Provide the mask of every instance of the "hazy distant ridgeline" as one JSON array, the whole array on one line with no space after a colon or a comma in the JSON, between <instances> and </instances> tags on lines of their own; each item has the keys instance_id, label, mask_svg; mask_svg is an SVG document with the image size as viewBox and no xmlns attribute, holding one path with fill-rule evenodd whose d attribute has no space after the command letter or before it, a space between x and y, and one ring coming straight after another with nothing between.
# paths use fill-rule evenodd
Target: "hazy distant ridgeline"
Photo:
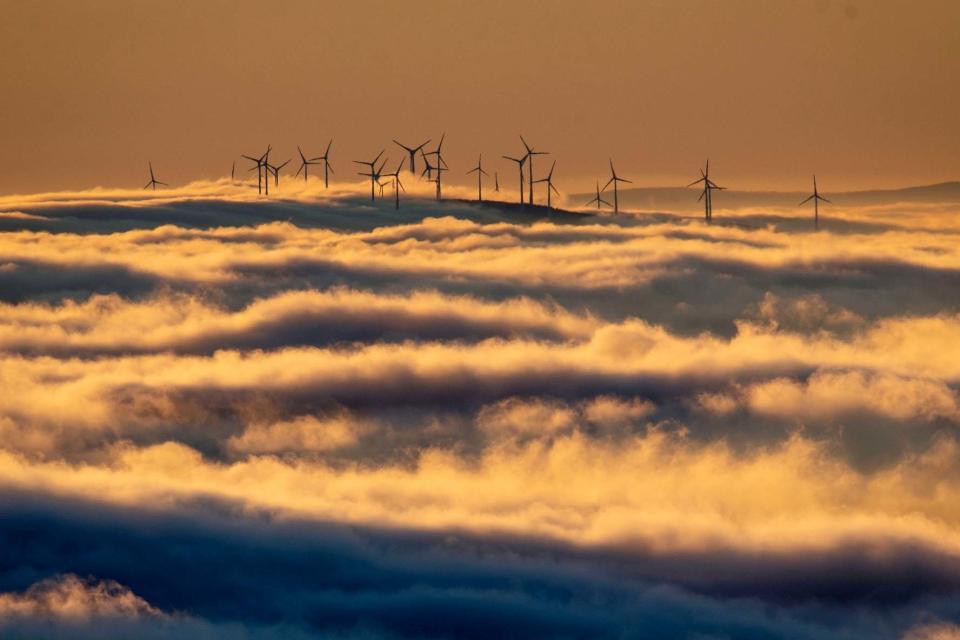
<instances>
[{"instance_id":1,"label":"hazy distant ridgeline","mask_svg":"<svg viewBox=\"0 0 960 640\"><path fill-rule=\"evenodd\" d=\"M840 192L830 192L828 182L821 178L820 192L830 199L834 208L861 207L907 203L928 203L951 204L960 203L960 182L948 182L940 184L894 189ZM702 203L697 201L699 193L698 188L670 187L648 187L644 188L620 188L621 207L647 211L670 212L702 212ZM729 188L714 194L716 209L751 209L768 207L787 210L798 209L798 204L809 195L809 191L799 190L794 192L770 191L741 191L720 180L720 184ZM581 205L594 197L594 193L579 193L570 195L571 205ZM824 205L823 215L829 215L829 205Z\"/></svg>"}]
</instances>

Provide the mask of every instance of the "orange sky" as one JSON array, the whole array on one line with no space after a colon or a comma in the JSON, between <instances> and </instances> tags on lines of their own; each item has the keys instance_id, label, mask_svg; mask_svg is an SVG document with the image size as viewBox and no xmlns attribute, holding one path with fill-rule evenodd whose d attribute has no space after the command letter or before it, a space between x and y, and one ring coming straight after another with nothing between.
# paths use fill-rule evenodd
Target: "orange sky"
<instances>
[{"instance_id":1,"label":"orange sky","mask_svg":"<svg viewBox=\"0 0 960 640\"><path fill-rule=\"evenodd\" d=\"M592 2L379 2L321 3L293 0L282 2L39 1L27 2L2 1L0 84L4 88L0 122L0 193L143 183L148 158L171 184L225 174L236 154L254 152L271 141L283 161L299 143L318 154L329 136L334 136L334 166L342 178L354 169L348 160L373 155L393 137L412 142L447 131L452 181L461 181L481 150L490 161L519 149L518 132L556 156L560 189L580 189L605 172L606 156L613 155L621 173L642 185L683 183L709 153L718 179L731 188L805 188L814 169L833 189L926 183L960 178L960 4L949 0L863 2L858 0ZM515 175L503 161L501 176Z\"/></svg>"}]
</instances>

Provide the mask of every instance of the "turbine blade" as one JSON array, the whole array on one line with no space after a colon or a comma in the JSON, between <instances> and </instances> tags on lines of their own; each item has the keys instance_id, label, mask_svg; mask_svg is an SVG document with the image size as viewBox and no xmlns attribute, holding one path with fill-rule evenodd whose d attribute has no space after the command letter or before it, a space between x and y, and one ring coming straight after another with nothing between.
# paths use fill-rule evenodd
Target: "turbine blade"
<instances>
[{"instance_id":1,"label":"turbine blade","mask_svg":"<svg viewBox=\"0 0 960 640\"><path fill-rule=\"evenodd\" d=\"M814 195L811 195L798 204L798 206L801 206L805 204L811 200L814 199Z\"/></svg>"}]
</instances>

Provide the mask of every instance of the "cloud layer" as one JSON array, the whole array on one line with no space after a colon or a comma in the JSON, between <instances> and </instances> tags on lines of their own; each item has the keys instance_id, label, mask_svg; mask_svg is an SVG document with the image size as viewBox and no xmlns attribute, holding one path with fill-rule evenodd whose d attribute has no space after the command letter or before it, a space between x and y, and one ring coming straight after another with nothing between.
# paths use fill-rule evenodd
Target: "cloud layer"
<instances>
[{"instance_id":1,"label":"cloud layer","mask_svg":"<svg viewBox=\"0 0 960 640\"><path fill-rule=\"evenodd\" d=\"M0 205L0 501L0 631L6 637L113 637L386 638L536 637L951 638L960 622L960 395L959 228L950 205L903 205L895 221L867 207L836 211L837 227L815 232L739 210L735 223L710 225L670 215L609 217L413 199L400 211L364 199L360 185L325 195L313 184L272 202L222 180L163 193L109 191L6 197Z\"/></svg>"}]
</instances>

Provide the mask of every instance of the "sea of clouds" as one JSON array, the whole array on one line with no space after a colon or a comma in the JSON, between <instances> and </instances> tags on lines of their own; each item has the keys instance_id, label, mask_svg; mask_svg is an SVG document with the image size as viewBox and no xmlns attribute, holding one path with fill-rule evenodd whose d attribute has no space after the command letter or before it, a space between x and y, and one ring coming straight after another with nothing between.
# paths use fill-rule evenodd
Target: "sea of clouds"
<instances>
[{"instance_id":1,"label":"sea of clouds","mask_svg":"<svg viewBox=\"0 0 960 640\"><path fill-rule=\"evenodd\" d=\"M397 212L387 198L371 204L361 184L324 191L315 181L268 199L223 179L158 192L100 190L0 197L0 636L7 638L849 638L937 640L960 638L960 203L909 203L823 209L819 232L802 213L715 209L715 224L662 212L614 217L433 200L413 186Z\"/></svg>"}]
</instances>

